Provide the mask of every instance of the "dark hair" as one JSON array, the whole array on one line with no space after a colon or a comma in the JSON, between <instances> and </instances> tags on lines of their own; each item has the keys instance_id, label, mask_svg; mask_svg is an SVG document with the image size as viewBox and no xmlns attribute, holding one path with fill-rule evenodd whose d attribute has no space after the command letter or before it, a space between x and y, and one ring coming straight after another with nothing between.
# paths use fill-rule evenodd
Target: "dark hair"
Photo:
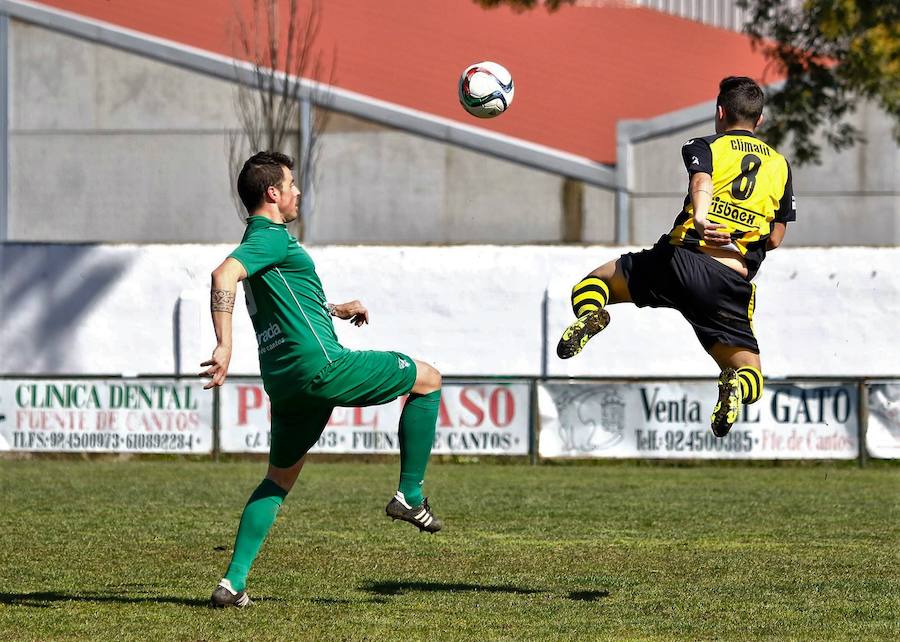
<instances>
[{"instance_id":1,"label":"dark hair","mask_svg":"<svg viewBox=\"0 0 900 642\"><path fill-rule=\"evenodd\" d=\"M244 163L237 180L237 189L241 200L247 211L251 213L263 202L264 196L268 187L273 186L280 188L283 180L283 174L282 165L292 170L294 166L293 158L277 152L264 151L253 155Z\"/></svg>"},{"instance_id":2,"label":"dark hair","mask_svg":"<svg viewBox=\"0 0 900 642\"><path fill-rule=\"evenodd\" d=\"M723 107L725 114L725 120L728 124L747 123L755 125L762 113L765 99L763 91L755 81L748 77L730 76L720 81L717 105Z\"/></svg>"}]
</instances>

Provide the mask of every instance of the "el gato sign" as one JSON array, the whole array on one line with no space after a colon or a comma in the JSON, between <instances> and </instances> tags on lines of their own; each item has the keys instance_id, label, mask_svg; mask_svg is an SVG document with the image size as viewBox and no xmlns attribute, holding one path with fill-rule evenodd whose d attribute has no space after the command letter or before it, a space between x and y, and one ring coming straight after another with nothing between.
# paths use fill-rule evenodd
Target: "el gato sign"
<instances>
[{"instance_id":1,"label":"el gato sign","mask_svg":"<svg viewBox=\"0 0 900 642\"><path fill-rule=\"evenodd\" d=\"M202 383L177 380L135 380L94 379L90 380L0 380L0 449L24 451L178 453L210 453L212 448L212 395L203 392Z\"/></svg>"},{"instance_id":2,"label":"el gato sign","mask_svg":"<svg viewBox=\"0 0 900 642\"><path fill-rule=\"evenodd\" d=\"M544 457L755 459L852 459L858 455L858 394L855 384L804 384L768 383L762 398L756 404L744 406L741 417L725 438L715 438L709 427L709 419L717 399L716 382L643 382L623 384L546 383L539 387L538 398L540 425L539 453Z\"/></svg>"},{"instance_id":3,"label":"el gato sign","mask_svg":"<svg viewBox=\"0 0 900 642\"><path fill-rule=\"evenodd\" d=\"M444 383L433 451L437 454L498 454L523 455L529 452L530 389L527 383ZM310 452L329 453L399 453L398 426L405 397L383 405L360 408L335 408L317 444ZM270 403L259 380L243 382L229 381L220 390L220 447L223 452L268 452L270 441Z\"/></svg>"}]
</instances>

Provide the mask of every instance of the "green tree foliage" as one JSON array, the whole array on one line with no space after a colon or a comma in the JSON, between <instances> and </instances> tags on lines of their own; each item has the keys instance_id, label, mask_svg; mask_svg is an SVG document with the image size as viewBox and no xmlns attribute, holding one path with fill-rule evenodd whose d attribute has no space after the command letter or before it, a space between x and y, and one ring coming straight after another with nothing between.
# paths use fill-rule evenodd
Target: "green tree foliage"
<instances>
[{"instance_id":1,"label":"green tree foliage","mask_svg":"<svg viewBox=\"0 0 900 642\"><path fill-rule=\"evenodd\" d=\"M819 161L821 148L813 134L821 130L828 144L837 150L848 147L861 140L861 133L843 119L863 97L875 102L895 119L894 135L900 142L900 2L896 0L807 0L796 9L778 0L742 0L739 4L750 11L745 29L757 47L764 51L775 71L785 77L785 83L768 95L769 121L763 127L762 134L774 145L790 140L793 159L799 164Z\"/></svg>"},{"instance_id":2,"label":"green tree foliage","mask_svg":"<svg viewBox=\"0 0 900 642\"><path fill-rule=\"evenodd\" d=\"M798 164L818 162L822 151L816 133L821 132L828 144L839 151L863 139L860 131L845 120L862 98L873 101L895 119L894 136L900 143L900 0L806 0L798 5L777 0L739 0L738 5L749 11L745 29L756 47L768 57L772 73L785 78L784 83L768 90L768 118L761 133L772 145L789 144L791 159ZM540 5L551 11L577 0L473 0L486 9L506 5L518 11L530 10Z\"/></svg>"}]
</instances>

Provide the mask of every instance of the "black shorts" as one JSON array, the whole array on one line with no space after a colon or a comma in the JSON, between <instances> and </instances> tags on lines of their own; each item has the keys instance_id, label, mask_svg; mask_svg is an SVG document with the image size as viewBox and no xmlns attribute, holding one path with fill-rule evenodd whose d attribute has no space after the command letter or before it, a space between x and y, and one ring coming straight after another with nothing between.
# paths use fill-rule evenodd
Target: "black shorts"
<instances>
[{"instance_id":1,"label":"black shorts","mask_svg":"<svg viewBox=\"0 0 900 642\"><path fill-rule=\"evenodd\" d=\"M748 349L758 354L759 349L752 327L752 318L755 305L755 286L735 271L705 254L669 244L665 235L652 249L621 255L620 266L634 303L639 307L663 307L677 309L692 326L700 342L707 351L716 343Z\"/></svg>"}]
</instances>

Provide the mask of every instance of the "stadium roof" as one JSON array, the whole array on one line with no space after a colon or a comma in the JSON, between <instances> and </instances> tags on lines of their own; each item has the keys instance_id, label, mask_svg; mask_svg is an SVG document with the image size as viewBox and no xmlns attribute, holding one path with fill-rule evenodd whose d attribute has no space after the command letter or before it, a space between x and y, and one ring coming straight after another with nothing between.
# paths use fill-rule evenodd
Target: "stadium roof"
<instances>
[{"instance_id":1,"label":"stadium roof","mask_svg":"<svg viewBox=\"0 0 900 642\"><path fill-rule=\"evenodd\" d=\"M517 14L508 8L485 10L471 0L321 0L321 29L317 43L324 52L337 52L332 79L336 87L463 124L478 127L605 164L616 163L616 122L624 119L647 119L714 99L718 80L727 75L746 75L769 82L777 78L765 75L766 62L743 35L647 9L616 3L611 6L567 6L552 14L541 8ZM236 55L233 37L236 5L249 5L251 0L146 0L43 0L37 3L228 57ZM485 122L466 115L456 100L457 75L466 65L483 60L496 60L511 70L517 86L514 107L501 117Z\"/></svg>"}]
</instances>

